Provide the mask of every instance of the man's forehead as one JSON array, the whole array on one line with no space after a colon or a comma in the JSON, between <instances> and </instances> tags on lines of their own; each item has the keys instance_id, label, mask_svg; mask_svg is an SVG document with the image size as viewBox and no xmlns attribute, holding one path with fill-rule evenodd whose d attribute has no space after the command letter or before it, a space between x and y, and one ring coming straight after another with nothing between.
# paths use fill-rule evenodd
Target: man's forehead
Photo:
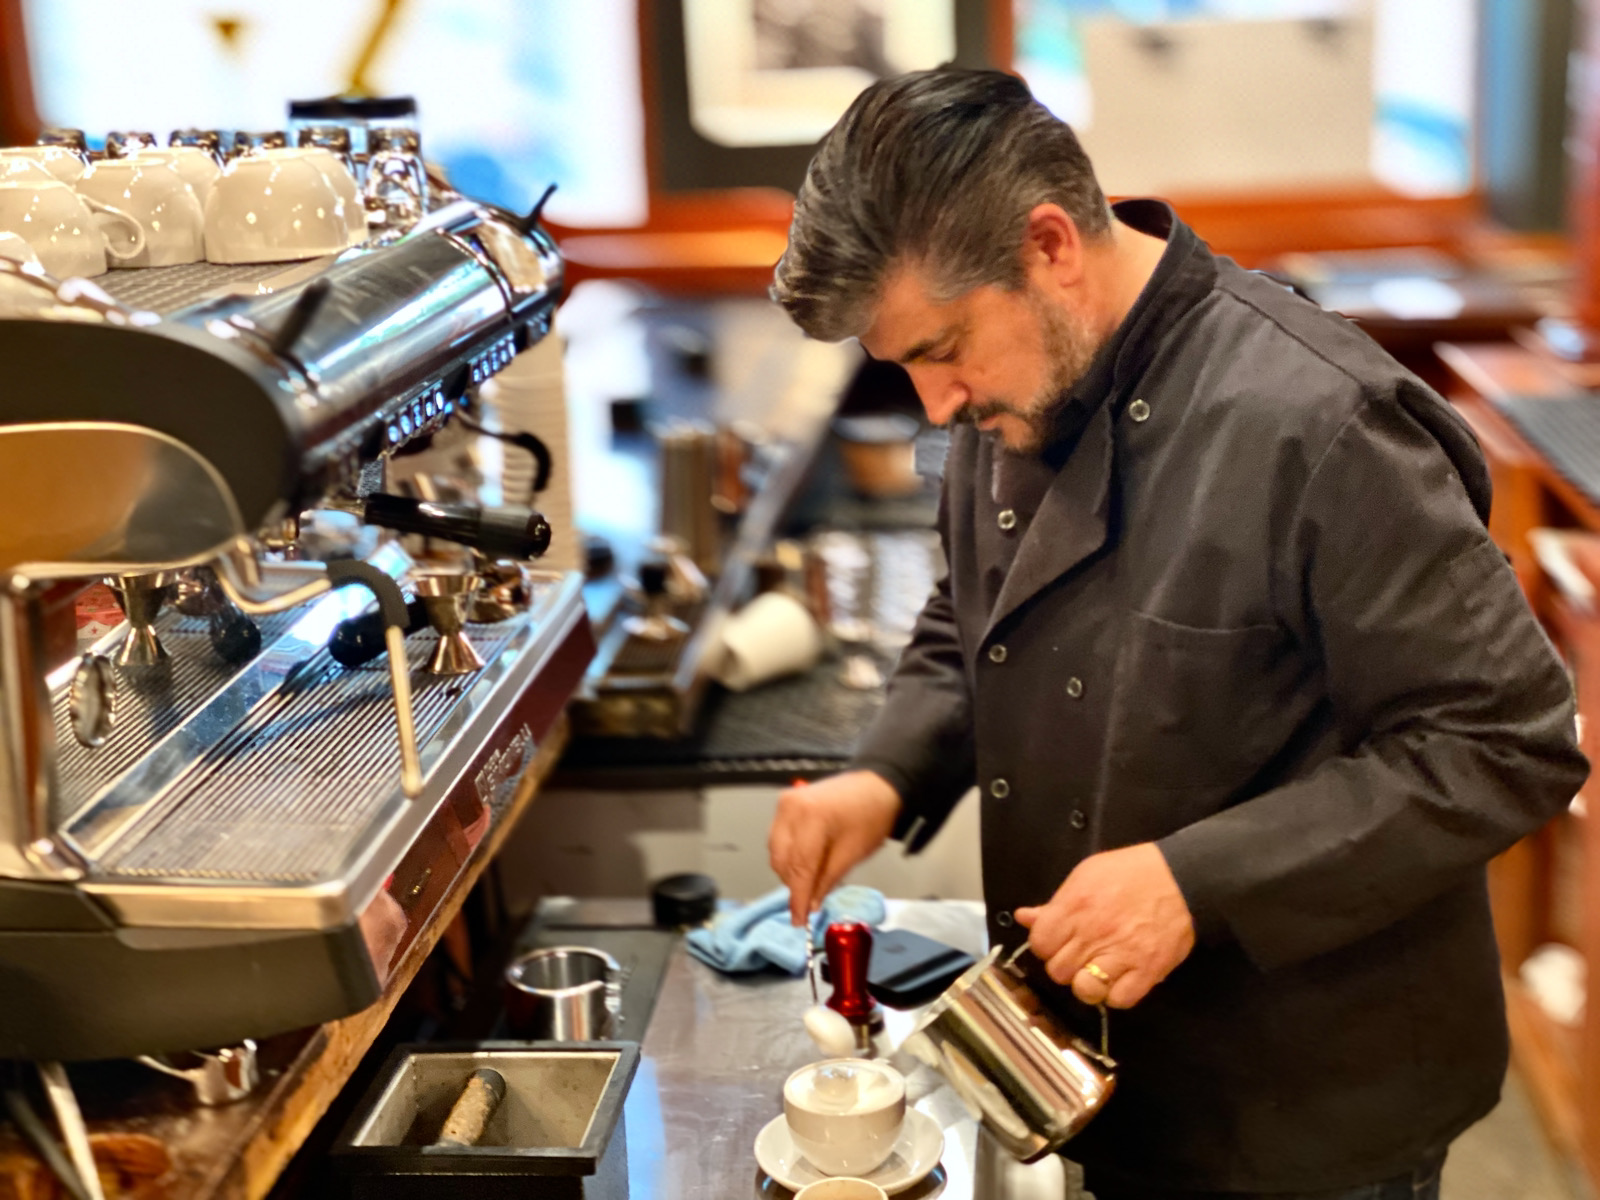
<instances>
[{"instance_id":1,"label":"man's forehead","mask_svg":"<svg viewBox=\"0 0 1600 1200\"><path fill-rule=\"evenodd\" d=\"M916 349L924 347L960 322L962 307L959 300L941 303L936 301L924 273L913 265L894 268L886 278L874 310L871 323L860 339L863 346L875 359L901 362Z\"/></svg>"}]
</instances>

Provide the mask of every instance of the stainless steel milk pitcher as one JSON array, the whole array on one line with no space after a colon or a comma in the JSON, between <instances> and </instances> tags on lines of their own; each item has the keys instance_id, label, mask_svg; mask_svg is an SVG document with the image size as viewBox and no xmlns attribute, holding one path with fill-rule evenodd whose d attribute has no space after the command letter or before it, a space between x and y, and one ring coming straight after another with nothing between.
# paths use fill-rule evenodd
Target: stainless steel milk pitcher
<instances>
[{"instance_id":1,"label":"stainless steel milk pitcher","mask_svg":"<svg viewBox=\"0 0 1600 1200\"><path fill-rule=\"evenodd\" d=\"M1101 1008L1102 1038L1098 1051L1069 1031L1046 1009L1015 963L1026 945L1001 962L1001 948L994 949L952 984L929 1008L903 1045L912 1055L941 1074L973 1114L1008 1151L1023 1162L1033 1162L1060 1148L1081 1130L1104 1105L1114 1090L1116 1065L1108 1053L1105 1009Z\"/></svg>"}]
</instances>

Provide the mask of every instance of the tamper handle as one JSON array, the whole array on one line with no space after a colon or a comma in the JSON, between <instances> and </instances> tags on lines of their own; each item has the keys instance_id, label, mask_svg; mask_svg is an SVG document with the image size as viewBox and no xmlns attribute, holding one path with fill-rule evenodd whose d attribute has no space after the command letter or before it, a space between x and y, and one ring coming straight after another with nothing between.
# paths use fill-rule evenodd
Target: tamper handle
<instances>
[{"instance_id":1,"label":"tamper handle","mask_svg":"<svg viewBox=\"0 0 1600 1200\"><path fill-rule=\"evenodd\" d=\"M824 944L833 991L826 1003L856 1026L869 1026L882 1019L876 1003L867 990L867 976L871 958L873 938L871 929L861 921L834 922L826 930Z\"/></svg>"}]
</instances>

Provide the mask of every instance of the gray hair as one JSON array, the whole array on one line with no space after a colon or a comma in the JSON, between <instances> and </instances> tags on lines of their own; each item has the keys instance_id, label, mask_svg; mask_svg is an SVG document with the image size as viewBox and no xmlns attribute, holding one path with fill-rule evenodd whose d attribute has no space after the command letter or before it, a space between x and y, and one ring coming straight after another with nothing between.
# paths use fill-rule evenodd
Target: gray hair
<instances>
[{"instance_id":1,"label":"gray hair","mask_svg":"<svg viewBox=\"0 0 1600 1200\"><path fill-rule=\"evenodd\" d=\"M1073 131L1034 99L1023 81L999 71L943 67L875 82L862 93L821 143L799 192L786 251L777 266L771 295L810 337L837 342L864 332L888 274L902 262L925 268L937 299L948 300L985 283L1016 289L1024 283L1021 251L1029 213L1040 203L1055 203L1072 218L1084 238L1095 241L1110 231L1110 211L1089 160Z\"/></svg>"}]
</instances>

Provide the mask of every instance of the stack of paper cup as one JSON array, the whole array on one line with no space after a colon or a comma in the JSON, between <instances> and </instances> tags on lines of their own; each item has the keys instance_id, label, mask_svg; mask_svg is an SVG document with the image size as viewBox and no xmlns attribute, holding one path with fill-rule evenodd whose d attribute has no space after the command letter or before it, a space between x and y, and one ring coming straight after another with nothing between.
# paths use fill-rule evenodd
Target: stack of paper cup
<instances>
[{"instance_id":1,"label":"stack of paper cup","mask_svg":"<svg viewBox=\"0 0 1600 1200\"><path fill-rule=\"evenodd\" d=\"M542 512L552 527L552 545L540 564L555 569L580 569L582 561L580 540L575 527L563 358L565 340L553 332L521 354L480 390L489 428L502 432L529 432L537 435L551 452L552 470L548 488L536 498L530 495L537 467L529 454L508 445L501 446L503 503L530 504Z\"/></svg>"}]
</instances>

